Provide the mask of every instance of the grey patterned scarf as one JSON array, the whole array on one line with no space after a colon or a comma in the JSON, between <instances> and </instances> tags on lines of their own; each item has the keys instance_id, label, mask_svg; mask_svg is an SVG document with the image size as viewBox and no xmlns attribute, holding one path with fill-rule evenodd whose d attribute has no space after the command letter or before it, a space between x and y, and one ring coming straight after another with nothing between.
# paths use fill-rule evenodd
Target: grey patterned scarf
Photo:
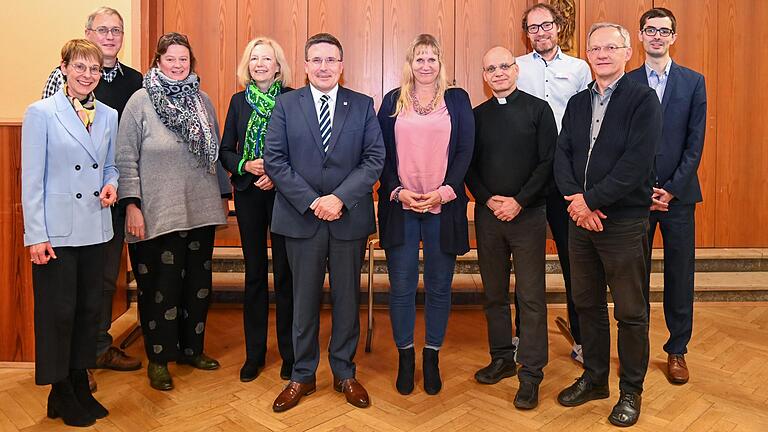
<instances>
[{"instance_id":1,"label":"grey patterned scarf","mask_svg":"<svg viewBox=\"0 0 768 432\"><path fill-rule=\"evenodd\" d=\"M157 68L151 68L144 77L143 86L147 91L154 108L163 124L174 132L188 144L188 150L197 157L199 166L205 166L209 173L215 173L218 150L217 138L213 132L213 128L199 89L199 79L196 74L190 73L186 79L178 81L170 79Z\"/></svg>"}]
</instances>

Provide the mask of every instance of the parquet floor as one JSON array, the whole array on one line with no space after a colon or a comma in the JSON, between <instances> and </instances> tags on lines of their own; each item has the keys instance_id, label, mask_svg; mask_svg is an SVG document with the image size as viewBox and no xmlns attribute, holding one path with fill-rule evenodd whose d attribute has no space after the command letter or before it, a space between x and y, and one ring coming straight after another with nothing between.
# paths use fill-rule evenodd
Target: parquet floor
<instances>
[{"instance_id":1,"label":"parquet floor","mask_svg":"<svg viewBox=\"0 0 768 432\"><path fill-rule=\"evenodd\" d=\"M362 339L357 357L358 377L372 396L372 407L362 410L346 404L342 395L333 391L327 360L324 354L318 373L318 391L284 414L271 412L272 401L285 384L279 378L279 358L272 333L267 367L259 378L250 383L240 383L237 377L244 353L240 309L213 309L207 331L207 352L220 360L224 368L210 373L171 365L177 389L163 393L148 388L144 369L136 372L97 371L98 397L112 412L91 429L101 431L327 431L446 431L455 430L552 431L613 430L606 417L618 396L617 360L613 343L612 398L569 409L557 405L556 394L582 372L568 356L569 348L553 324L549 325L550 360L541 389L539 408L528 412L517 411L511 404L519 382L513 377L490 387L477 384L473 379L474 371L488 362L485 322L482 310L456 310L452 313L447 340L440 357L444 386L439 396L427 396L421 388L421 377L417 367L417 388L413 394L404 398L393 388L398 354L392 343L387 311L377 310L373 353L364 353ZM668 384L663 373L666 357L661 348L666 337L661 306L653 305L651 333L651 359L645 387L642 415L634 430L663 431L768 431L768 303L700 303L696 305L695 330L687 358L693 379L684 387ZM0 431L44 431L68 429L60 422L44 417L48 387L34 386L32 369L0 368ZM322 321L322 346L326 346L329 330L329 313L325 310ZM562 306L551 306L549 323L566 312ZM421 310L417 322L417 341L423 340L423 324ZM141 341L128 348L131 354L142 355Z\"/></svg>"}]
</instances>

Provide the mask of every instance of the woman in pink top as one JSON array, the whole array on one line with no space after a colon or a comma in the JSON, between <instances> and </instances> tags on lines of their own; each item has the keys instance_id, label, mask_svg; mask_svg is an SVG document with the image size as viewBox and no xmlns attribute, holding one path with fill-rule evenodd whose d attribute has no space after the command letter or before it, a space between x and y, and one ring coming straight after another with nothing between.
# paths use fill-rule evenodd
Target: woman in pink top
<instances>
[{"instance_id":1,"label":"woman in pink top","mask_svg":"<svg viewBox=\"0 0 768 432\"><path fill-rule=\"evenodd\" d=\"M431 395L438 393L442 385L438 365L438 353L444 339L451 303L451 287L456 257L469 251L464 178L472 157L474 137L474 119L468 94L460 88L449 88L440 45L432 35L422 34L413 41L407 51L400 88L392 90L384 97L378 116L387 152L378 194L379 222L381 243L386 252L390 285L390 314L395 342L399 352L399 365L396 386L400 394L410 394L414 387L415 352L414 343L415 308L419 271L419 244L423 243L424 259L425 315L426 338L423 354L424 390Z\"/></svg>"}]
</instances>

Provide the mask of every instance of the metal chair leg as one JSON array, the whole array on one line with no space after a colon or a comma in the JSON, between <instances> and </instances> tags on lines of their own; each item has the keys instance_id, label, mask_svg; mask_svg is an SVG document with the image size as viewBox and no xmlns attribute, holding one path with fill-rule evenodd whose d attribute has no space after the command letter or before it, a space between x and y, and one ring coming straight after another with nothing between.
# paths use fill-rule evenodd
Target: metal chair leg
<instances>
[{"instance_id":1,"label":"metal chair leg","mask_svg":"<svg viewBox=\"0 0 768 432\"><path fill-rule=\"evenodd\" d=\"M376 239L371 239L368 243L368 261L369 259L368 268L368 325L366 337L365 350L366 354L371 352L374 323L373 309L374 299L373 285L374 265L374 245L380 240Z\"/></svg>"}]
</instances>

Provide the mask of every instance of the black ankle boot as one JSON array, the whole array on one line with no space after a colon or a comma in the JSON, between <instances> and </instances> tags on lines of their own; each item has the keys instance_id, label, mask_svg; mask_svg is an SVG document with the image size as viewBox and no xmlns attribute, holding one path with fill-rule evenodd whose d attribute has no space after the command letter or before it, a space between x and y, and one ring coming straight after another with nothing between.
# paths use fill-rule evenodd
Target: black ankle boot
<instances>
[{"instance_id":1,"label":"black ankle boot","mask_svg":"<svg viewBox=\"0 0 768 432\"><path fill-rule=\"evenodd\" d=\"M65 379L52 385L51 392L48 397L47 416L53 419L61 417L66 425L78 427L85 427L93 425L96 419L79 403L73 389L69 378Z\"/></svg>"},{"instance_id":2,"label":"black ankle boot","mask_svg":"<svg viewBox=\"0 0 768 432\"><path fill-rule=\"evenodd\" d=\"M425 392L430 395L434 395L440 392L442 385L438 363L440 362L438 357L439 351L437 350L425 347L422 352L423 360L423 366L424 388Z\"/></svg>"},{"instance_id":3,"label":"black ankle boot","mask_svg":"<svg viewBox=\"0 0 768 432\"><path fill-rule=\"evenodd\" d=\"M91 415L97 419L105 418L109 413L107 409L96 400L93 396L88 383L87 373L85 369L74 370L74 369L70 371L70 381L76 397L81 406L87 410Z\"/></svg>"},{"instance_id":4,"label":"black ankle boot","mask_svg":"<svg viewBox=\"0 0 768 432\"><path fill-rule=\"evenodd\" d=\"M415 355L415 350L413 346L409 348L403 349L398 348L399 356L399 363L396 383L396 387L399 393L403 395L408 395L413 391L414 387Z\"/></svg>"}]
</instances>

